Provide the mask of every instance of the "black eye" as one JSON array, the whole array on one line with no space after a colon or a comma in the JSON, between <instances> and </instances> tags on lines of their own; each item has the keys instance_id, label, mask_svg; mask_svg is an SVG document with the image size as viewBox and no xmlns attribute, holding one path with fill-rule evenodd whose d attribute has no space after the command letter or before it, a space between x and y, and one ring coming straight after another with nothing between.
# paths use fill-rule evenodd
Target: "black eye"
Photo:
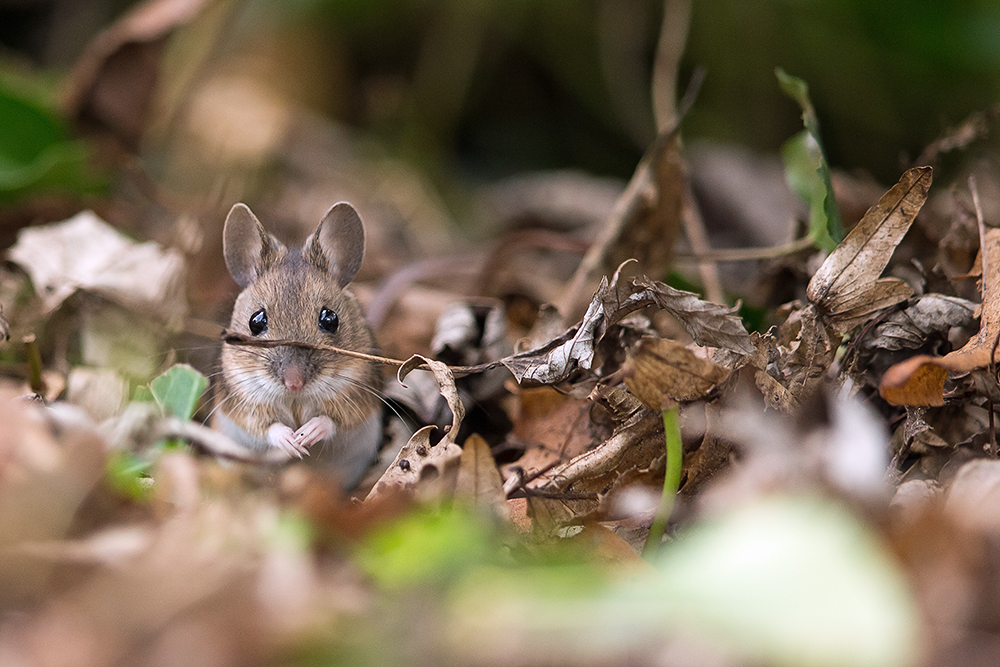
<instances>
[{"instance_id":1,"label":"black eye","mask_svg":"<svg viewBox=\"0 0 1000 667\"><path fill-rule=\"evenodd\" d=\"M339 319L337 315L333 310L326 308L322 308L319 317L318 323L320 328L324 331L331 334L335 333L337 331L339 323Z\"/></svg>"},{"instance_id":2,"label":"black eye","mask_svg":"<svg viewBox=\"0 0 1000 667\"><path fill-rule=\"evenodd\" d=\"M266 311L262 309L252 314L249 320L249 328L252 335L259 336L267 330L267 325L268 323Z\"/></svg>"}]
</instances>

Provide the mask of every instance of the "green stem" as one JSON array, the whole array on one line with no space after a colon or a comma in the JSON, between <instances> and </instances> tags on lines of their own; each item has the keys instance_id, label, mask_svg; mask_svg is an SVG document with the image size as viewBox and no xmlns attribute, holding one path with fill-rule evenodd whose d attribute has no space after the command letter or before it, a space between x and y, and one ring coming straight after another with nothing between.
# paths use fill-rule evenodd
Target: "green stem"
<instances>
[{"instance_id":1,"label":"green stem","mask_svg":"<svg viewBox=\"0 0 1000 667\"><path fill-rule=\"evenodd\" d=\"M648 557L654 556L658 550L661 541L674 506L675 497L680 485L682 464L682 440L679 421L679 406L674 407L662 411L665 431L666 445L666 468L663 489L659 505L643 549L643 556Z\"/></svg>"}]
</instances>

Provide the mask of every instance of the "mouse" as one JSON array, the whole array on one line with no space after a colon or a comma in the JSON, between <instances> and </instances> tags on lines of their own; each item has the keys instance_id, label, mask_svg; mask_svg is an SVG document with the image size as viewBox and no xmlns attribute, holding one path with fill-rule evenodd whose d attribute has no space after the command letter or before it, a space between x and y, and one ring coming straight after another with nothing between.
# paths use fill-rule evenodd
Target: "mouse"
<instances>
[{"instance_id":1,"label":"mouse","mask_svg":"<svg viewBox=\"0 0 1000 667\"><path fill-rule=\"evenodd\" d=\"M326 350L281 346L271 348L224 344L221 353L221 379L217 386L213 426L238 443L258 453L275 448L294 458L310 457L332 472L347 490L357 484L376 457L382 434L381 404L377 393L382 383L381 369L376 363ZM330 208L301 248L287 247L267 231L247 205L237 202L228 213L223 230L223 253L227 270L242 290L236 298L228 331L263 340L288 340L327 345L370 354L376 351L376 341L360 303L349 288L363 261L365 242L362 219L351 204L341 201Z\"/></svg>"}]
</instances>

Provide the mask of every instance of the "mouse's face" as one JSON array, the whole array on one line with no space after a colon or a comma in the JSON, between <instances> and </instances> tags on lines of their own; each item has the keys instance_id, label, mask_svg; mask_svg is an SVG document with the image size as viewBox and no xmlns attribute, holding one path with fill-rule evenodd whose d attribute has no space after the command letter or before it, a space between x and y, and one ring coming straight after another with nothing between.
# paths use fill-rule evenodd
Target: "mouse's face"
<instances>
[{"instance_id":1,"label":"mouse's face","mask_svg":"<svg viewBox=\"0 0 1000 667\"><path fill-rule=\"evenodd\" d=\"M323 273L303 259L300 253L290 250L285 258L253 282L237 299L229 330L264 340L282 339L330 345L354 351L371 352L374 342L358 303L350 293L340 288ZM332 392L342 391L351 381L365 381L369 363L328 351L282 347L266 348L227 346L224 363L242 370L247 382L271 396L293 398L299 395L307 399L327 400Z\"/></svg>"},{"instance_id":2,"label":"mouse's face","mask_svg":"<svg viewBox=\"0 0 1000 667\"><path fill-rule=\"evenodd\" d=\"M229 330L263 340L292 340L305 343L324 344L354 351L373 352L374 339L357 300L344 288L357 271L364 250L360 218L349 205L339 204L331 209L301 250L289 250L268 235L249 210L238 205L229 216L224 234L227 266L235 279L245 288L236 300ZM223 370L232 389L254 402L332 402L350 385L372 382L373 364L329 351L288 347L268 348L226 345L222 352Z\"/></svg>"}]
</instances>

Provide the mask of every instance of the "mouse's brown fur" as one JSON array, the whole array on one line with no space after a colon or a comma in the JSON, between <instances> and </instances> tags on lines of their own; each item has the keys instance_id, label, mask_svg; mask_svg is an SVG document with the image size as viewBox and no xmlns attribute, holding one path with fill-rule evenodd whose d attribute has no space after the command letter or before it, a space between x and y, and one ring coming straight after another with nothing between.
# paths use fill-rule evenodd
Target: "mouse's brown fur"
<instances>
[{"instance_id":1,"label":"mouse's brown fur","mask_svg":"<svg viewBox=\"0 0 1000 667\"><path fill-rule=\"evenodd\" d=\"M306 452L332 459L333 465L349 465L343 477L354 479L359 458L370 462L378 445L373 419L378 422L379 400L374 392L381 387L381 372L376 364L328 351L284 347L272 348L225 345L222 352L222 377L215 425L241 443L258 451L276 445L292 454ZM265 231L247 207L237 203L227 218L223 241L227 266L236 281L244 288L236 301L229 330L253 337L250 322L255 313L266 313L266 329L256 337L328 344L361 352L375 352L375 339L358 301L346 287L360 267L364 244L360 218L348 203L333 206L301 249L288 249ZM307 442L315 437L300 435L313 418L329 417L335 432L315 442ZM335 312L338 325L332 333L322 328L319 321L323 308ZM282 425L299 437L293 441Z\"/></svg>"}]
</instances>

